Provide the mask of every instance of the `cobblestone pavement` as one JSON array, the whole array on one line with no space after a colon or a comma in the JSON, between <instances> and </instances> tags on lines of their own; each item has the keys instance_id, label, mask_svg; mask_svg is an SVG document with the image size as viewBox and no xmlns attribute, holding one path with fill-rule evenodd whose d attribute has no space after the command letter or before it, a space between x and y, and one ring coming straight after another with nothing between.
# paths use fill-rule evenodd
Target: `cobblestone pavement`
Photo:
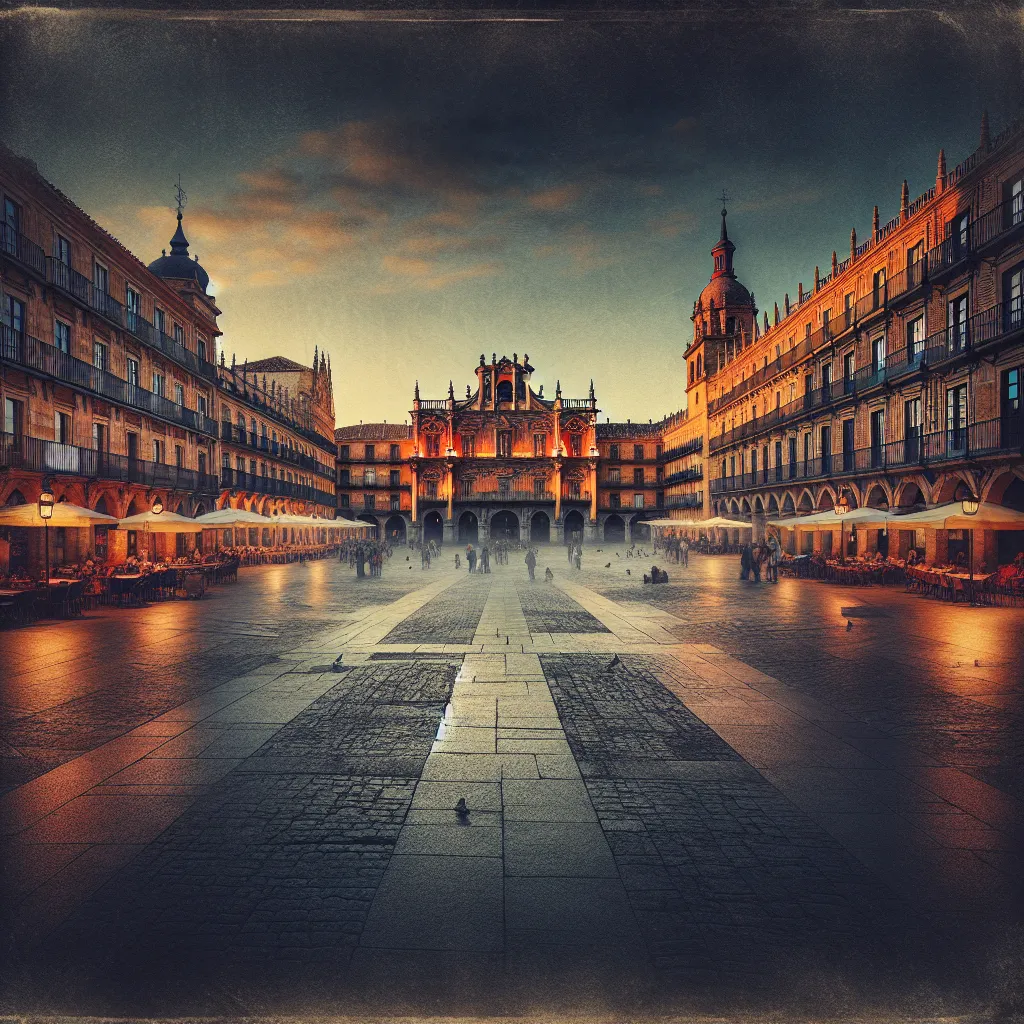
<instances>
[{"instance_id":1,"label":"cobblestone pavement","mask_svg":"<svg viewBox=\"0 0 1024 1024\"><path fill-rule=\"evenodd\" d=\"M521 564L475 578L438 563L428 572L389 565L382 580L359 581L337 562L255 569L202 603L158 605L0 635L5 762L15 766L0 801L7 968L0 989L2 1011L123 1015L286 1013L540 1015L557 1011L641 1019L644 1014L770 1010L778 1020L861 1013L993 1017L1018 1005L1022 892L1021 724L1024 612L950 607L889 590L852 590L798 581L758 587L736 581L733 560L696 558L656 589L636 582L652 561L590 554L582 571L566 571L561 548L541 551L556 579L528 584Z\"/></svg>"}]
</instances>

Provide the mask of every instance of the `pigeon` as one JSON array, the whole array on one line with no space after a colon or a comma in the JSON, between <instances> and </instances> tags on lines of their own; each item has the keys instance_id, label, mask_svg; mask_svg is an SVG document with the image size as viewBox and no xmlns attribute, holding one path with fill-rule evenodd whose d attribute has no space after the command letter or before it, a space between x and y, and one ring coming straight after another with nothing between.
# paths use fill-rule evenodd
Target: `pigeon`
<instances>
[{"instance_id":1,"label":"pigeon","mask_svg":"<svg viewBox=\"0 0 1024 1024\"><path fill-rule=\"evenodd\" d=\"M620 556L618 552L616 552L616 558L619 558Z\"/></svg>"},{"instance_id":2,"label":"pigeon","mask_svg":"<svg viewBox=\"0 0 1024 1024\"><path fill-rule=\"evenodd\" d=\"M853 629L853 625L852 620L847 619L847 623L846 628L847 632L851 631Z\"/></svg>"},{"instance_id":3,"label":"pigeon","mask_svg":"<svg viewBox=\"0 0 1024 1024\"><path fill-rule=\"evenodd\" d=\"M407 562L410 561L410 556L406 556L406 560Z\"/></svg>"},{"instance_id":4,"label":"pigeon","mask_svg":"<svg viewBox=\"0 0 1024 1024\"><path fill-rule=\"evenodd\" d=\"M631 570L627 568L626 573L628 574L626 575L631 575Z\"/></svg>"},{"instance_id":5,"label":"pigeon","mask_svg":"<svg viewBox=\"0 0 1024 1024\"><path fill-rule=\"evenodd\" d=\"M620 665L621 662L617 654L616 654L606 668L606 670L611 670Z\"/></svg>"},{"instance_id":6,"label":"pigeon","mask_svg":"<svg viewBox=\"0 0 1024 1024\"><path fill-rule=\"evenodd\" d=\"M608 568L611 566L611 562L607 563L606 563L605 567Z\"/></svg>"},{"instance_id":7,"label":"pigeon","mask_svg":"<svg viewBox=\"0 0 1024 1024\"><path fill-rule=\"evenodd\" d=\"M455 806L455 811L460 820L464 820L468 819L469 813L469 809L465 798L461 797Z\"/></svg>"}]
</instances>

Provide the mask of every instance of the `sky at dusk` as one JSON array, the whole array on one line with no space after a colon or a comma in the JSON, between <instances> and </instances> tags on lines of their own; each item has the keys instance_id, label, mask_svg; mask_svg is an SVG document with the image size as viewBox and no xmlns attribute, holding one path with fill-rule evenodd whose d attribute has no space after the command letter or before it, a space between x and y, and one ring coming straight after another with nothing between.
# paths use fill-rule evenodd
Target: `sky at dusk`
<instances>
[{"instance_id":1,"label":"sky at dusk","mask_svg":"<svg viewBox=\"0 0 1024 1024\"><path fill-rule=\"evenodd\" d=\"M338 423L405 419L417 377L424 397L444 397L450 377L462 395L481 353L528 353L549 396L558 377L567 396L584 396L592 377L604 416L648 420L683 406L682 360L693 303L709 276L722 190L726 189L737 272L764 310L848 251L851 226L865 239L876 202L883 222L897 212L903 177L913 198L933 184L940 145L951 168L977 146L981 110L989 109L994 134L1019 112L1022 95L1021 21L964 4L965 12L702 14L608 20L462 21L173 19L98 13L0 14L0 136L147 263L159 255L174 230L174 184L179 174L188 194L185 234L213 280L228 359L280 354L308 362L316 345L332 355Z\"/></svg>"}]
</instances>

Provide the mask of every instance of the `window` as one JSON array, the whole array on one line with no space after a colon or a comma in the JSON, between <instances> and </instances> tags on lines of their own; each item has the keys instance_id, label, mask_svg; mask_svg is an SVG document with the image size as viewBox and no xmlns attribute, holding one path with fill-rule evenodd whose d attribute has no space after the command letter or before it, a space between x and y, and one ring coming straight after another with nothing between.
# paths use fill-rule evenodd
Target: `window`
<instances>
[{"instance_id":1,"label":"window","mask_svg":"<svg viewBox=\"0 0 1024 1024\"><path fill-rule=\"evenodd\" d=\"M364 509L369 510L375 509L376 501L376 496L373 494L364 494L363 499L363 503ZM436 497L436 483L435 486L435 493L432 497Z\"/></svg>"},{"instance_id":2,"label":"window","mask_svg":"<svg viewBox=\"0 0 1024 1024\"><path fill-rule=\"evenodd\" d=\"M966 450L967 436L967 384L961 384L947 389L946 396L946 444L947 452L958 453Z\"/></svg>"},{"instance_id":3,"label":"window","mask_svg":"<svg viewBox=\"0 0 1024 1024\"><path fill-rule=\"evenodd\" d=\"M109 273L107 268L98 262L94 264L93 283L96 290L102 295L108 295L109 279Z\"/></svg>"},{"instance_id":4,"label":"window","mask_svg":"<svg viewBox=\"0 0 1024 1024\"><path fill-rule=\"evenodd\" d=\"M401 504L400 503L400 495L396 494L392 494L390 497L390 511L400 511Z\"/></svg>"},{"instance_id":5,"label":"window","mask_svg":"<svg viewBox=\"0 0 1024 1024\"><path fill-rule=\"evenodd\" d=\"M59 320L54 320L54 343L56 348L60 351L67 354L70 350L71 329L69 325Z\"/></svg>"},{"instance_id":6,"label":"window","mask_svg":"<svg viewBox=\"0 0 1024 1024\"><path fill-rule=\"evenodd\" d=\"M609 507L614 509L621 508L621 495L617 493L609 494Z\"/></svg>"},{"instance_id":7,"label":"window","mask_svg":"<svg viewBox=\"0 0 1024 1024\"><path fill-rule=\"evenodd\" d=\"M350 460L350 445L341 445L339 449L339 458L342 460Z\"/></svg>"},{"instance_id":8,"label":"window","mask_svg":"<svg viewBox=\"0 0 1024 1024\"><path fill-rule=\"evenodd\" d=\"M1021 188L1024 184L1024 176L1019 174L1004 185L1005 198L1008 205L1006 226L1010 227L1018 225L1024 222L1024 193Z\"/></svg>"},{"instance_id":9,"label":"window","mask_svg":"<svg viewBox=\"0 0 1024 1024\"><path fill-rule=\"evenodd\" d=\"M870 443L872 468L880 468L884 462L885 428L885 412L884 407L870 412Z\"/></svg>"},{"instance_id":10,"label":"window","mask_svg":"<svg viewBox=\"0 0 1024 1024\"><path fill-rule=\"evenodd\" d=\"M400 461L400 446L397 444L391 444L389 450L389 457L391 461Z\"/></svg>"},{"instance_id":11,"label":"window","mask_svg":"<svg viewBox=\"0 0 1024 1024\"><path fill-rule=\"evenodd\" d=\"M469 435L462 435L461 441L463 457L470 458L475 457L475 436Z\"/></svg>"},{"instance_id":12,"label":"window","mask_svg":"<svg viewBox=\"0 0 1024 1024\"><path fill-rule=\"evenodd\" d=\"M821 465L822 472L827 474L831 472L832 462L831 426L822 426L820 429L820 443Z\"/></svg>"},{"instance_id":13,"label":"window","mask_svg":"<svg viewBox=\"0 0 1024 1024\"><path fill-rule=\"evenodd\" d=\"M207 471L207 456L205 452L200 452L198 455L198 473L201 475L205 475ZM255 460L252 461L252 470L255 475Z\"/></svg>"},{"instance_id":14,"label":"window","mask_svg":"<svg viewBox=\"0 0 1024 1024\"><path fill-rule=\"evenodd\" d=\"M613 467L609 467L607 473L607 478L608 482L618 485L621 481L620 467L617 466Z\"/></svg>"},{"instance_id":15,"label":"window","mask_svg":"<svg viewBox=\"0 0 1024 1024\"><path fill-rule=\"evenodd\" d=\"M775 460L775 480L780 482L783 478L783 445L781 439L775 442L774 450Z\"/></svg>"},{"instance_id":16,"label":"window","mask_svg":"<svg viewBox=\"0 0 1024 1024\"><path fill-rule=\"evenodd\" d=\"M811 458L811 433L805 433L803 440L803 455L804 475L807 475Z\"/></svg>"},{"instance_id":17,"label":"window","mask_svg":"<svg viewBox=\"0 0 1024 1024\"><path fill-rule=\"evenodd\" d=\"M429 434L425 436L426 446L426 457L439 457L441 453L440 450L440 435L436 434Z\"/></svg>"},{"instance_id":18,"label":"window","mask_svg":"<svg viewBox=\"0 0 1024 1024\"><path fill-rule=\"evenodd\" d=\"M54 421L55 425L54 436L54 440L59 443L66 444L72 443L72 427L71 416L67 413L57 410L54 414Z\"/></svg>"},{"instance_id":19,"label":"window","mask_svg":"<svg viewBox=\"0 0 1024 1024\"><path fill-rule=\"evenodd\" d=\"M854 468L855 420L850 418L842 421L842 440L843 468L844 472L852 472Z\"/></svg>"},{"instance_id":20,"label":"window","mask_svg":"<svg viewBox=\"0 0 1024 1024\"><path fill-rule=\"evenodd\" d=\"M366 444L364 447L364 455L365 461L374 461L375 457L375 445L371 444Z\"/></svg>"},{"instance_id":21,"label":"window","mask_svg":"<svg viewBox=\"0 0 1024 1024\"><path fill-rule=\"evenodd\" d=\"M1024 267L1019 266L1009 271L1004 275L1003 286L1003 295L1005 306L1005 329L1009 331L1020 328L1024 319L1024 291L1022 287L1024 283Z\"/></svg>"},{"instance_id":22,"label":"window","mask_svg":"<svg viewBox=\"0 0 1024 1024\"><path fill-rule=\"evenodd\" d=\"M100 452L105 452L107 448L106 440L107 436L106 425L102 423L94 422L92 426L92 446L95 451Z\"/></svg>"},{"instance_id":23,"label":"window","mask_svg":"<svg viewBox=\"0 0 1024 1024\"><path fill-rule=\"evenodd\" d=\"M914 362L920 358L924 350L924 316L921 315L908 322L906 328L907 362Z\"/></svg>"},{"instance_id":24,"label":"window","mask_svg":"<svg viewBox=\"0 0 1024 1024\"><path fill-rule=\"evenodd\" d=\"M758 465L758 453L756 449L752 449L751 454L750 462L752 475L756 480Z\"/></svg>"},{"instance_id":25,"label":"window","mask_svg":"<svg viewBox=\"0 0 1024 1024\"><path fill-rule=\"evenodd\" d=\"M176 405L183 407L185 403L184 396L184 388L181 383L175 382L174 387L174 400Z\"/></svg>"},{"instance_id":26,"label":"window","mask_svg":"<svg viewBox=\"0 0 1024 1024\"><path fill-rule=\"evenodd\" d=\"M3 310L3 318L5 323L16 334L22 334L25 329L25 308L24 303L8 294L4 303Z\"/></svg>"},{"instance_id":27,"label":"window","mask_svg":"<svg viewBox=\"0 0 1024 1024\"><path fill-rule=\"evenodd\" d=\"M196 400L196 406L197 412L204 416L208 416L208 399L206 395L202 394L198 394Z\"/></svg>"},{"instance_id":28,"label":"window","mask_svg":"<svg viewBox=\"0 0 1024 1024\"><path fill-rule=\"evenodd\" d=\"M166 391L166 379L165 374L154 372L152 376L152 389L153 393L164 398Z\"/></svg>"},{"instance_id":29,"label":"window","mask_svg":"<svg viewBox=\"0 0 1024 1024\"><path fill-rule=\"evenodd\" d=\"M656 458L660 459L663 455L663 444L656 444Z\"/></svg>"},{"instance_id":30,"label":"window","mask_svg":"<svg viewBox=\"0 0 1024 1024\"><path fill-rule=\"evenodd\" d=\"M200 361L207 361L207 342L200 336L197 340L197 354Z\"/></svg>"},{"instance_id":31,"label":"window","mask_svg":"<svg viewBox=\"0 0 1024 1024\"><path fill-rule=\"evenodd\" d=\"M855 372L855 353L852 351L845 354L843 358L843 378L845 384L850 385L853 380Z\"/></svg>"},{"instance_id":32,"label":"window","mask_svg":"<svg viewBox=\"0 0 1024 1024\"><path fill-rule=\"evenodd\" d=\"M534 457L543 457L546 453L546 433L535 433L533 437L534 447Z\"/></svg>"},{"instance_id":33,"label":"window","mask_svg":"<svg viewBox=\"0 0 1024 1024\"><path fill-rule=\"evenodd\" d=\"M825 337L829 337L829 327L831 311L830 309L825 309L821 312L824 335Z\"/></svg>"},{"instance_id":34,"label":"window","mask_svg":"<svg viewBox=\"0 0 1024 1024\"><path fill-rule=\"evenodd\" d=\"M639 509L644 508L644 493L636 493L633 497L633 507Z\"/></svg>"},{"instance_id":35,"label":"window","mask_svg":"<svg viewBox=\"0 0 1024 1024\"><path fill-rule=\"evenodd\" d=\"M4 405L4 433L13 437L16 441L20 440L23 432L24 410L23 402L9 398L5 398Z\"/></svg>"},{"instance_id":36,"label":"window","mask_svg":"<svg viewBox=\"0 0 1024 1024\"><path fill-rule=\"evenodd\" d=\"M365 486L376 486L376 472L374 467L367 467L364 471L363 481Z\"/></svg>"},{"instance_id":37,"label":"window","mask_svg":"<svg viewBox=\"0 0 1024 1024\"><path fill-rule=\"evenodd\" d=\"M347 494L343 494L339 496L339 507L346 509L350 507L350 496Z\"/></svg>"},{"instance_id":38,"label":"window","mask_svg":"<svg viewBox=\"0 0 1024 1024\"><path fill-rule=\"evenodd\" d=\"M153 459L154 463L162 463L164 451L162 441L158 439L153 439L152 443Z\"/></svg>"},{"instance_id":39,"label":"window","mask_svg":"<svg viewBox=\"0 0 1024 1024\"><path fill-rule=\"evenodd\" d=\"M644 450L644 446L641 444L635 444L634 447L634 459L638 461L642 461L645 457Z\"/></svg>"},{"instance_id":40,"label":"window","mask_svg":"<svg viewBox=\"0 0 1024 1024\"><path fill-rule=\"evenodd\" d=\"M831 362L822 363L821 370L821 386L823 390L831 389L832 379L832 366Z\"/></svg>"},{"instance_id":41,"label":"window","mask_svg":"<svg viewBox=\"0 0 1024 1024\"><path fill-rule=\"evenodd\" d=\"M176 323L173 326L173 335L174 341L180 345L184 346L185 342L185 333L183 327Z\"/></svg>"},{"instance_id":42,"label":"window","mask_svg":"<svg viewBox=\"0 0 1024 1024\"><path fill-rule=\"evenodd\" d=\"M154 325L161 334L166 334L166 319L164 311L158 308L154 308Z\"/></svg>"},{"instance_id":43,"label":"window","mask_svg":"<svg viewBox=\"0 0 1024 1024\"><path fill-rule=\"evenodd\" d=\"M1019 447L1024 441L1024 406L1021 399L1021 385L1022 369L1017 367L1003 371L1001 378L1001 420L1002 444L1004 448Z\"/></svg>"},{"instance_id":44,"label":"window","mask_svg":"<svg viewBox=\"0 0 1024 1024\"><path fill-rule=\"evenodd\" d=\"M947 332L949 351L958 352L965 348L968 342L968 295L966 292L947 302Z\"/></svg>"},{"instance_id":45,"label":"window","mask_svg":"<svg viewBox=\"0 0 1024 1024\"><path fill-rule=\"evenodd\" d=\"M438 484L436 480L425 480L426 496L429 499L436 499L438 496Z\"/></svg>"},{"instance_id":46,"label":"window","mask_svg":"<svg viewBox=\"0 0 1024 1024\"><path fill-rule=\"evenodd\" d=\"M872 339L871 343L872 365L873 372L877 373L885 369L886 353L886 338L884 334Z\"/></svg>"},{"instance_id":47,"label":"window","mask_svg":"<svg viewBox=\"0 0 1024 1024\"><path fill-rule=\"evenodd\" d=\"M180 445L175 445L175 466L180 469L184 468L185 462L185 452L184 447ZM244 472L244 460L239 459L239 472Z\"/></svg>"},{"instance_id":48,"label":"window","mask_svg":"<svg viewBox=\"0 0 1024 1024\"><path fill-rule=\"evenodd\" d=\"M129 315L129 326L132 327L132 316L141 316L142 307L141 294L129 285L126 285L126 309Z\"/></svg>"},{"instance_id":49,"label":"window","mask_svg":"<svg viewBox=\"0 0 1024 1024\"><path fill-rule=\"evenodd\" d=\"M796 436L791 436L788 440L789 468L788 476L791 480L796 477L797 469L797 440Z\"/></svg>"},{"instance_id":50,"label":"window","mask_svg":"<svg viewBox=\"0 0 1024 1024\"><path fill-rule=\"evenodd\" d=\"M736 317L726 317L726 325L725 334L731 335L736 333Z\"/></svg>"},{"instance_id":51,"label":"window","mask_svg":"<svg viewBox=\"0 0 1024 1024\"><path fill-rule=\"evenodd\" d=\"M4 235L4 247L7 252L16 255L18 251L18 240L17 236L20 229L20 208L10 197L4 197L3 223Z\"/></svg>"},{"instance_id":52,"label":"window","mask_svg":"<svg viewBox=\"0 0 1024 1024\"><path fill-rule=\"evenodd\" d=\"M614 461L619 459L619 444L611 444L609 447L609 459Z\"/></svg>"},{"instance_id":53,"label":"window","mask_svg":"<svg viewBox=\"0 0 1024 1024\"><path fill-rule=\"evenodd\" d=\"M401 479L400 478L400 470L394 469L389 471L389 485L392 487L400 486Z\"/></svg>"},{"instance_id":54,"label":"window","mask_svg":"<svg viewBox=\"0 0 1024 1024\"><path fill-rule=\"evenodd\" d=\"M349 486L351 477L350 469L344 468L339 470L339 483L343 486Z\"/></svg>"},{"instance_id":55,"label":"window","mask_svg":"<svg viewBox=\"0 0 1024 1024\"><path fill-rule=\"evenodd\" d=\"M636 468L633 472L633 481L635 485L642 485L644 482L644 470L641 468Z\"/></svg>"},{"instance_id":56,"label":"window","mask_svg":"<svg viewBox=\"0 0 1024 1024\"><path fill-rule=\"evenodd\" d=\"M512 431L502 430L497 432L497 455L500 457L510 457L512 454Z\"/></svg>"},{"instance_id":57,"label":"window","mask_svg":"<svg viewBox=\"0 0 1024 1024\"><path fill-rule=\"evenodd\" d=\"M542 498L545 493L545 479L541 477L535 477L533 481L533 493L536 498Z\"/></svg>"},{"instance_id":58,"label":"window","mask_svg":"<svg viewBox=\"0 0 1024 1024\"><path fill-rule=\"evenodd\" d=\"M569 442L570 456L578 458L582 456L582 435L578 433L572 433L569 437Z\"/></svg>"},{"instance_id":59,"label":"window","mask_svg":"<svg viewBox=\"0 0 1024 1024\"><path fill-rule=\"evenodd\" d=\"M93 348L93 366L98 369L102 370L106 370L108 366L108 346L100 341L94 339Z\"/></svg>"},{"instance_id":60,"label":"window","mask_svg":"<svg viewBox=\"0 0 1024 1024\"><path fill-rule=\"evenodd\" d=\"M886 300L886 272L885 268L881 268L873 274L872 290L873 304L873 308L877 308Z\"/></svg>"},{"instance_id":61,"label":"window","mask_svg":"<svg viewBox=\"0 0 1024 1024\"><path fill-rule=\"evenodd\" d=\"M965 253L969 244L969 234L970 214L969 210L962 213L947 225L947 231L951 245L950 259L954 261L960 259Z\"/></svg>"}]
</instances>

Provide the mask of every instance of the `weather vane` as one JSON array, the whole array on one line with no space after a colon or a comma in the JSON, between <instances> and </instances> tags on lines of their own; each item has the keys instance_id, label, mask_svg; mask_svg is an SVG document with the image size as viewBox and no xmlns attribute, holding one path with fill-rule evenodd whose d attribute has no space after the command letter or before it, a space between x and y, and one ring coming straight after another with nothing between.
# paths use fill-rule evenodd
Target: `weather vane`
<instances>
[{"instance_id":1,"label":"weather vane","mask_svg":"<svg viewBox=\"0 0 1024 1024\"><path fill-rule=\"evenodd\" d=\"M187 195L181 187L179 174L176 188L177 208L179 213L181 213L187 204Z\"/></svg>"},{"instance_id":2,"label":"weather vane","mask_svg":"<svg viewBox=\"0 0 1024 1024\"><path fill-rule=\"evenodd\" d=\"M727 194L726 190L724 188L721 195L719 198L723 206L728 202L730 198Z\"/></svg>"}]
</instances>

